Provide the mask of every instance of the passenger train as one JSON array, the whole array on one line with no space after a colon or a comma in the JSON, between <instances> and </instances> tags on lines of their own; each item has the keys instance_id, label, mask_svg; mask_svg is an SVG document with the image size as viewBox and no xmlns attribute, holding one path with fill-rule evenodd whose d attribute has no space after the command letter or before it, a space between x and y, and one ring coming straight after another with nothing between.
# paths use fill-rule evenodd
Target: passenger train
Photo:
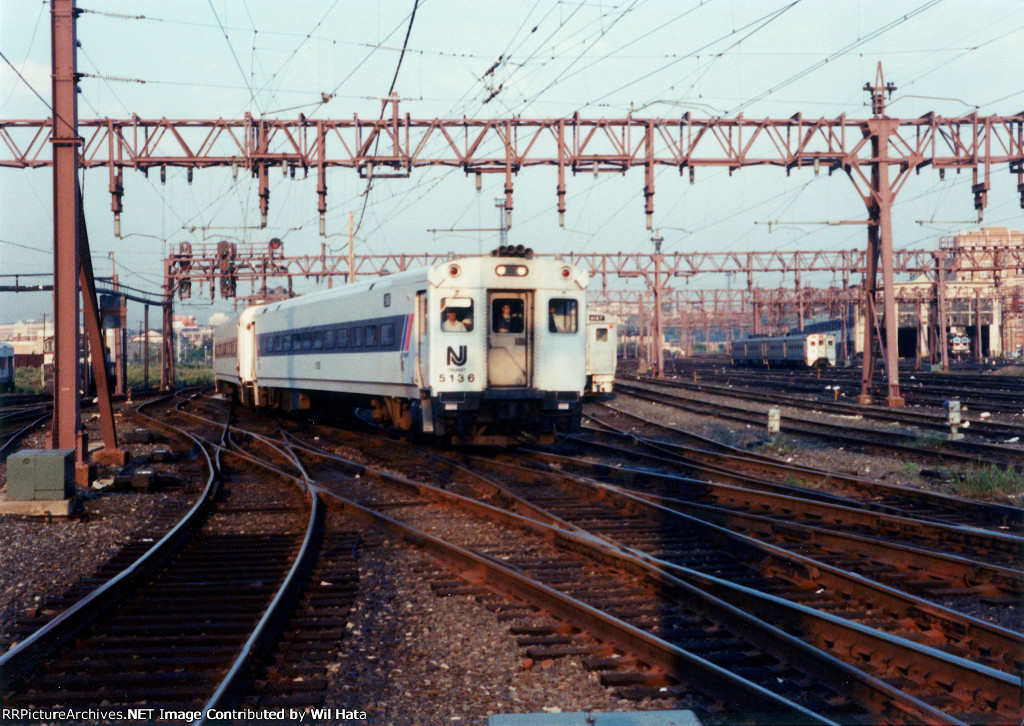
<instances>
[{"instance_id":1,"label":"passenger train","mask_svg":"<svg viewBox=\"0 0 1024 726\"><path fill-rule=\"evenodd\" d=\"M0 392L13 392L15 387L15 355L13 346L6 343L0 342Z\"/></svg>"},{"instance_id":2,"label":"passenger train","mask_svg":"<svg viewBox=\"0 0 1024 726\"><path fill-rule=\"evenodd\" d=\"M826 333L798 333L785 336L752 336L732 341L732 356L733 364L739 366L792 366L817 367L836 366L836 336Z\"/></svg>"},{"instance_id":3,"label":"passenger train","mask_svg":"<svg viewBox=\"0 0 1024 726\"><path fill-rule=\"evenodd\" d=\"M587 358L586 397L602 397L613 392L618 352L618 339L619 319L613 314L597 311L592 311L587 313Z\"/></svg>"},{"instance_id":4,"label":"passenger train","mask_svg":"<svg viewBox=\"0 0 1024 726\"><path fill-rule=\"evenodd\" d=\"M562 261L534 259L530 250L506 245L487 256L454 259L433 267L409 271L283 301L251 307L214 331L214 368L217 390L251 406L284 410L357 408L382 425L433 435L453 444L502 445L526 439L543 443L553 441L556 430L576 430L580 423L586 376L586 273Z\"/></svg>"}]
</instances>

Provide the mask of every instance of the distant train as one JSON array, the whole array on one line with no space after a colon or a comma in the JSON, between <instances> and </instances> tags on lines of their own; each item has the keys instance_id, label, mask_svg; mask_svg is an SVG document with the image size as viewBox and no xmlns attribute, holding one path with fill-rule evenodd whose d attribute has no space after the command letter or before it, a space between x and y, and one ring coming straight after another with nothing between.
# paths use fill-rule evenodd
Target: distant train
<instances>
[{"instance_id":1,"label":"distant train","mask_svg":"<svg viewBox=\"0 0 1024 726\"><path fill-rule=\"evenodd\" d=\"M455 444L504 445L525 439L550 443L556 431L579 428L586 377L586 273L562 261L536 259L524 248L501 247L490 256L454 259L439 265L246 309L235 319L217 328L214 334L214 370L217 389L249 405L286 410L312 409L336 412L342 407L357 409L382 425L428 433Z\"/></svg>"},{"instance_id":2,"label":"distant train","mask_svg":"<svg viewBox=\"0 0 1024 726\"><path fill-rule=\"evenodd\" d=\"M749 337L732 341L732 356L733 364L739 366L791 366L814 367L836 366L836 336L826 333L799 333L785 336L749 336Z\"/></svg>"},{"instance_id":3,"label":"distant train","mask_svg":"<svg viewBox=\"0 0 1024 726\"><path fill-rule=\"evenodd\" d=\"M619 319L613 314L595 311L587 313L587 361L586 396L602 396L613 392L617 360L618 333Z\"/></svg>"},{"instance_id":4,"label":"distant train","mask_svg":"<svg viewBox=\"0 0 1024 726\"><path fill-rule=\"evenodd\" d=\"M12 345L6 343L0 342L0 392L13 392L15 385L15 359L14 349Z\"/></svg>"},{"instance_id":5,"label":"distant train","mask_svg":"<svg viewBox=\"0 0 1024 726\"><path fill-rule=\"evenodd\" d=\"M949 334L949 353L955 357L960 358L969 356L971 352L971 337L964 335Z\"/></svg>"}]
</instances>

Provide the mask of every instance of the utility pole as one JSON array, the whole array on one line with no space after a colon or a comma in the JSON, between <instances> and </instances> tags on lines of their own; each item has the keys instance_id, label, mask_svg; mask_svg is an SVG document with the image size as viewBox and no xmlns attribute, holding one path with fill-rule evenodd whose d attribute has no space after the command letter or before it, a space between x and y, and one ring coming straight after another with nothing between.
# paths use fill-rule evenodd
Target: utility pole
<instances>
[{"instance_id":1,"label":"utility pole","mask_svg":"<svg viewBox=\"0 0 1024 726\"><path fill-rule=\"evenodd\" d=\"M657 234L652 238L655 248L655 252L653 256L654 268L654 279L652 287L654 306L652 338L655 346L656 374L659 378L664 376L664 347L662 323L662 286L661 267L663 260L663 256L661 252L661 245L664 238Z\"/></svg>"},{"instance_id":2,"label":"utility pole","mask_svg":"<svg viewBox=\"0 0 1024 726\"><path fill-rule=\"evenodd\" d=\"M350 285L355 282L356 275L354 249L354 213L350 211L348 218L348 254L349 272L348 281Z\"/></svg>"},{"instance_id":3,"label":"utility pole","mask_svg":"<svg viewBox=\"0 0 1024 726\"><path fill-rule=\"evenodd\" d=\"M49 446L58 449L72 449L76 451L76 461L81 465L85 460L85 445L81 438L78 387L78 322L80 310L78 292L79 260L79 241L77 183L80 139L78 135L76 45L76 21L78 13L74 0L53 0L51 8L52 98L53 105L52 132L53 174L54 323L55 333L53 364L54 396L53 418Z\"/></svg>"},{"instance_id":4,"label":"utility pole","mask_svg":"<svg viewBox=\"0 0 1024 726\"><path fill-rule=\"evenodd\" d=\"M900 128L899 121L885 116L885 97L890 95L897 89L893 83L885 84L879 62L874 87L866 83L864 89L871 94L874 117L865 123L871 142L872 153L870 193L865 196L869 212L867 270L864 287L865 311L864 353L861 391L858 401L867 405L872 399L870 391L874 368L874 351L873 344L878 324L875 308L878 262L882 267L882 283L884 336L878 336L888 383L887 403L889 407L901 407L905 402L899 392L897 356L897 339L898 317L895 299L891 213L894 197L890 179L889 137Z\"/></svg>"}]
</instances>

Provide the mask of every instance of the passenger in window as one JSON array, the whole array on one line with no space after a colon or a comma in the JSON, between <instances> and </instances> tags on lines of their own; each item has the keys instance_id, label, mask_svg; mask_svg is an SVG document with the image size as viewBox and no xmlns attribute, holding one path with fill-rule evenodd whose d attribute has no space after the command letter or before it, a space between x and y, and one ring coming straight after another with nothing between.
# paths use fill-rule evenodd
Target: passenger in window
<instances>
[{"instance_id":1,"label":"passenger in window","mask_svg":"<svg viewBox=\"0 0 1024 726\"><path fill-rule=\"evenodd\" d=\"M500 314L496 316L494 324L494 331L500 333L520 333L523 329L523 322L521 314L513 314L511 304L505 303L501 305Z\"/></svg>"},{"instance_id":2,"label":"passenger in window","mask_svg":"<svg viewBox=\"0 0 1024 726\"><path fill-rule=\"evenodd\" d=\"M442 330L446 332L467 332L467 326L461 321L457 319L457 312L453 309L447 309L445 313L446 318L442 323Z\"/></svg>"}]
</instances>

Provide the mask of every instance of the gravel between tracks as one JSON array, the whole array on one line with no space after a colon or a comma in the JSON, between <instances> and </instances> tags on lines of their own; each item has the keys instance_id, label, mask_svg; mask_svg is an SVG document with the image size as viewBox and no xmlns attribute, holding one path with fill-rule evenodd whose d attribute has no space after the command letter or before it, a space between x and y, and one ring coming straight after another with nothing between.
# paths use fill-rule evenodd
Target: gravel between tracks
<instances>
[{"instance_id":1,"label":"gravel between tracks","mask_svg":"<svg viewBox=\"0 0 1024 726\"><path fill-rule=\"evenodd\" d=\"M491 713L637 710L666 707L620 700L581 667L577 659L559 659L528 667L509 630L470 596L437 597L425 577L418 572L430 564L416 549L386 539L381 547L364 549L360 570L360 595L349 617L348 635L341 644L336 677L330 686L324 702L332 707L365 710L371 724L484 724Z\"/></svg>"}]
</instances>

